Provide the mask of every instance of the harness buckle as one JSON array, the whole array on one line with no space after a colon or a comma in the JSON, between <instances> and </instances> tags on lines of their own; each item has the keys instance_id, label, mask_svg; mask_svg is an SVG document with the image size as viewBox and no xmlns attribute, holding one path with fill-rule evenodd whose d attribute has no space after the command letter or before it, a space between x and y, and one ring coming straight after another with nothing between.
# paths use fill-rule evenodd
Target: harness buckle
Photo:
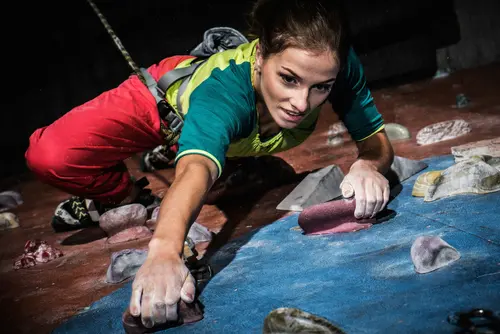
<instances>
[{"instance_id":1,"label":"harness buckle","mask_svg":"<svg viewBox=\"0 0 500 334\"><path fill-rule=\"evenodd\" d=\"M183 121L177 114L171 105L164 99L162 99L157 103L158 110L161 118L167 122L169 129L175 134L179 134L183 126Z\"/></svg>"}]
</instances>

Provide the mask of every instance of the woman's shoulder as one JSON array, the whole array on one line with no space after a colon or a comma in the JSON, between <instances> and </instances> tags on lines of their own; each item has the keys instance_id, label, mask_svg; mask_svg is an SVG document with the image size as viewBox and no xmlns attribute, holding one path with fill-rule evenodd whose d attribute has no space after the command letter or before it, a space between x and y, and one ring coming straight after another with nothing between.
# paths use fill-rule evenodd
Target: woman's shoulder
<instances>
[{"instance_id":1,"label":"woman's shoulder","mask_svg":"<svg viewBox=\"0 0 500 334\"><path fill-rule=\"evenodd\" d=\"M236 48L217 53L208 58L194 73L187 88L188 96L188 100L192 103L196 100L214 100L237 103L246 108L255 109L254 90L252 83L252 75L255 52L254 51L255 42L251 42L240 45Z\"/></svg>"},{"instance_id":2,"label":"woman's shoulder","mask_svg":"<svg viewBox=\"0 0 500 334\"><path fill-rule=\"evenodd\" d=\"M255 49L256 41L242 44L235 48L216 53L206 59L195 75L192 80L202 82L214 77L223 83L227 80L232 81L238 81L251 82L251 72L255 59Z\"/></svg>"}]
</instances>

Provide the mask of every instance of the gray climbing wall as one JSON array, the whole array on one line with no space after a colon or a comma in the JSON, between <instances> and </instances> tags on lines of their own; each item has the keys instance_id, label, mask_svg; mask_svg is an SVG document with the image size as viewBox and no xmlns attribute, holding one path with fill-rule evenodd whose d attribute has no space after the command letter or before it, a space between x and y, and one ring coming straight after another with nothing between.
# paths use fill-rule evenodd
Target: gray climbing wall
<instances>
[{"instance_id":1,"label":"gray climbing wall","mask_svg":"<svg viewBox=\"0 0 500 334\"><path fill-rule=\"evenodd\" d=\"M500 1L496 0L482 0L478 1L464 0L455 0L455 4L456 12L460 27L461 40L457 43L437 50L437 60L439 68L444 68L448 67L453 70L465 69L500 61Z\"/></svg>"}]
</instances>

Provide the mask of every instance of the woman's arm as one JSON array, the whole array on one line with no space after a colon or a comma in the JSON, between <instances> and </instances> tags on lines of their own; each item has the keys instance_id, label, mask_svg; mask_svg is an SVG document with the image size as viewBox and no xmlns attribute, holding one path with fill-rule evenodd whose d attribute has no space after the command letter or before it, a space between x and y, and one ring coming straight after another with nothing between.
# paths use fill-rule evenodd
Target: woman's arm
<instances>
[{"instance_id":1,"label":"woman's arm","mask_svg":"<svg viewBox=\"0 0 500 334\"><path fill-rule=\"evenodd\" d=\"M161 204L155 232L149 244L149 249L147 259L138 271L134 279L130 304L130 311L133 316L141 316L142 322L148 329L157 324L161 324L178 319L177 308L179 298L188 303L194 300L196 282L185 265L182 255L185 237L189 227L200 211L207 193L217 178L218 168L215 162L205 156L192 154L184 156L177 161L175 179Z\"/></svg>"},{"instance_id":2,"label":"woman's arm","mask_svg":"<svg viewBox=\"0 0 500 334\"><path fill-rule=\"evenodd\" d=\"M366 164L372 167L382 174L386 174L392 164L394 157L394 151L385 131L383 130L362 141L356 142L357 147L359 152L357 161L352 165L359 164Z\"/></svg>"},{"instance_id":3,"label":"woman's arm","mask_svg":"<svg viewBox=\"0 0 500 334\"><path fill-rule=\"evenodd\" d=\"M205 156L192 154L184 156L177 162L176 166L175 179L161 204L156 227L154 234L149 245L150 251L154 253L173 252L180 255L182 253L184 242L189 226L198 215L208 192L217 178L218 170L216 164L211 160Z\"/></svg>"}]
</instances>

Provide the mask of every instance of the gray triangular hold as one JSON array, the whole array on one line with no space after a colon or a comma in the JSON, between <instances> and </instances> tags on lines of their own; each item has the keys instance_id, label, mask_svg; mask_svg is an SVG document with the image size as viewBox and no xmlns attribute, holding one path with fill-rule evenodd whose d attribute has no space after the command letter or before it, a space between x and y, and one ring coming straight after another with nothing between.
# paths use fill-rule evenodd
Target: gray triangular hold
<instances>
[{"instance_id":1,"label":"gray triangular hold","mask_svg":"<svg viewBox=\"0 0 500 334\"><path fill-rule=\"evenodd\" d=\"M389 172L387 173L386 177L389 181L391 185L396 185L394 184L400 183L428 167L428 166L425 162L413 160L398 156L395 156Z\"/></svg>"},{"instance_id":2,"label":"gray triangular hold","mask_svg":"<svg viewBox=\"0 0 500 334\"><path fill-rule=\"evenodd\" d=\"M282 202L277 207L278 210L300 211L309 206L326 202L341 196L340 185L345 175L337 165L330 165L307 175Z\"/></svg>"}]
</instances>

